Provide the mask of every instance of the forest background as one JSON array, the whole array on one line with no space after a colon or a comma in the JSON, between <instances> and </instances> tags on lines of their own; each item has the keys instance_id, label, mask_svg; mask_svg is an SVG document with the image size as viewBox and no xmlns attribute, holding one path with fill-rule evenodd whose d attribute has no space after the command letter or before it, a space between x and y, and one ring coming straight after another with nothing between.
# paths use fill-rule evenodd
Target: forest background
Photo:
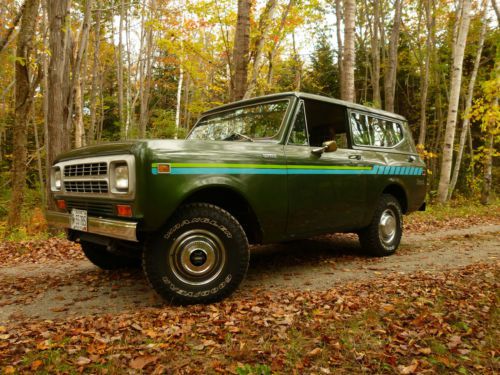
<instances>
[{"instance_id":1,"label":"forest background","mask_svg":"<svg viewBox=\"0 0 500 375\"><path fill-rule=\"evenodd\" d=\"M500 142L500 51L499 6L495 0L131 0L2 0L0 7L0 219L3 233L12 239L43 230L43 208L52 203L47 194L47 172L56 155L68 149L110 141L139 138L183 138L203 111L229 101L282 91L304 91L343 99L396 112L408 118L416 143L428 166L428 193L430 202L478 200L485 205L494 200L499 184L498 146Z\"/></svg>"}]
</instances>

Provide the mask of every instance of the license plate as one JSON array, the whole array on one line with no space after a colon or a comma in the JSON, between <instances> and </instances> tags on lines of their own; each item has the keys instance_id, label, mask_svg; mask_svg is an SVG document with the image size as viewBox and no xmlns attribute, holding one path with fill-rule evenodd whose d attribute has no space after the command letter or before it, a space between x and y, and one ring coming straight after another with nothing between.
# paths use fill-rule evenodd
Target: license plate
<instances>
[{"instance_id":1,"label":"license plate","mask_svg":"<svg viewBox=\"0 0 500 375\"><path fill-rule=\"evenodd\" d=\"M87 210L73 209L71 211L71 224L70 222L71 229L82 231L86 231L88 230L87 225L88 225L87 214Z\"/></svg>"}]
</instances>

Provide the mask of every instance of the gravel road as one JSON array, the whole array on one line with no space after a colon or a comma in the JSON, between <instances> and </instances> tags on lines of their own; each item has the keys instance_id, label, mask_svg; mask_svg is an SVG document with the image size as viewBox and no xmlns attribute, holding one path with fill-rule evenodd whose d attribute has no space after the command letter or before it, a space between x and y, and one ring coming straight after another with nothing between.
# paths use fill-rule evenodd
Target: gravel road
<instances>
[{"instance_id":1,"label":"gravel road","mask_svg":"<svg viewBox=\"0 0 500 375\"><path fill-rule=\"evenodd\" d=\"M252 248L252 258L247 278L231 298L236 299L256 289L268 289L281 290L298 289L325 290L351 281L382 277L392 273L408 274L422 270L433 272L455 268L479 262L498 262L500 258L500 225L479 225L464 229L448 230L438 230L425 234L409 234L404 236L402 244L397 254L384 258L371 258L363 255L355 235L332 235L284 244L260 246ZM142 307L160 306L164 303L149 287L139 270L127 270L110 272L102 271L87 261L75 261L59 262L50 261L37 264L22 264L0 267L0 325L27 318L38 319L54 319L66 317L129 311Z\"/></svg>"}]
</instances>

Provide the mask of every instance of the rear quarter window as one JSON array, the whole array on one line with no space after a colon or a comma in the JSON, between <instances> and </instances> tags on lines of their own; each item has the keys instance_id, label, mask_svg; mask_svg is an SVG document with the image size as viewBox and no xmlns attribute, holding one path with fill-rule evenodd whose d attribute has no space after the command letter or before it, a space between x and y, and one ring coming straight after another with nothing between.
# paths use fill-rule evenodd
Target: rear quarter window
<instances>
[{"instance_id":1,"label":"rear quarter window","mask_svg":"<svg viewBox=\"0 0 500 375\"><path fill-rule=\"evenodd\" d=\"M387 148L391 148L402 142L404 138L404 130L403 125L397 122L359 113L353 112L350 117L351 133L354 145Z\"/></svg>"}]
</instances>

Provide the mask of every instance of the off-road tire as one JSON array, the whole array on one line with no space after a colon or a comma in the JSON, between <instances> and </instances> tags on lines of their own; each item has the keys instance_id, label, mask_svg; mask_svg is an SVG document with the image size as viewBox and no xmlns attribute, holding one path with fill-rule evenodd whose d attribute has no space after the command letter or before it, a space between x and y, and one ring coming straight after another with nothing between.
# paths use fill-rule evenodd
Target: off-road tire
<instances>
[{"instance_id":1,"label":"off-road tire","mask_svg":"<svg viewBox=\"0 0 500 375\"><path fill-rule=\"evenodd\" d=\"M180 207L167 224L165 228L147 241L143 254L143 270L148 281L154 290L168 302L179 304L209 303L220 300L230 295L239 285L245 276L248 268L249 260L248 240L242 227L230 213L215 205L204 203L192 203Z\"/></svg>"},{"instance_id":2,"label":"off-road tire","mask_svg":"<svg viewBox=\"0 0 500 375\"><path fill-rule=\"evenodd\" d=\"M357 233L362 247L365 251L371 255L380 257L394 254L400 243L402 235L402 215L401 206L398 200L393 196L389 194L384 194L381 197L376 208L370 225ZM384 232L382 221L394 220L394 233L390 235Z\"/></svg>"},{"instance_id":3,"label":"off-road tire","mask_svg":"<svg viewBox=\"0 0 500 375\"><path fill-rule=\"evenodd\" d=\"M106 250L106 246L84 241L81 241L80 244L85 255L89 261L98 267L105 270L113 270L127 268L137 268L140 264L140 259L112 253Z\"/></svg>"}]
</instances>

